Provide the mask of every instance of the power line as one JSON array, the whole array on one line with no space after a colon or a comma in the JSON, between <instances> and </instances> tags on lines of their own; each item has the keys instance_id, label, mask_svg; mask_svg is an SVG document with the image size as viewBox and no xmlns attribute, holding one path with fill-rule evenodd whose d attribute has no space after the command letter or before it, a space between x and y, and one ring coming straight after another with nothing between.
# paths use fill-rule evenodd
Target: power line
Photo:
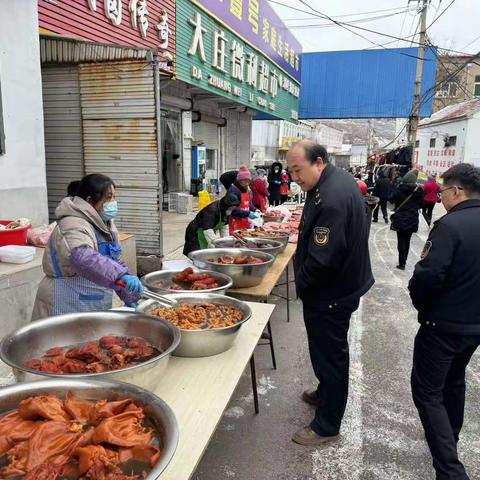
<instances>
[{"instance_id":1,"label":"power line","mask_svg":"<svg viewBox=\"0 0 480 480\"><path fill-rule=\"evenodd\" d=\"M427 28L427 30L433 26L446 12L453 4L457 0L452 0L442 12L437 16L434 19L431 23Z\"/></svg>"}]
</instances>

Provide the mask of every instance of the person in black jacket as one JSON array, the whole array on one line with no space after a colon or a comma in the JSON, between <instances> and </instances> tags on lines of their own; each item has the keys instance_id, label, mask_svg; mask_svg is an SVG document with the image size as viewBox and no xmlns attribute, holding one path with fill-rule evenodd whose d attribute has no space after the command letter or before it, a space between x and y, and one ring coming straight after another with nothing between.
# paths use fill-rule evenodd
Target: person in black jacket
<instances>
[{"instance_id":1,"label":"person in black jacket","mask_svg":"<svg viewBox=\"0 0 480 480\"><path fill-rule=\"evenodd\" d=\"M392 185L390 181L386 176L384 171L382 169L379 173L378 178L373 188L372 195L379 198L379 202L373 213L373 222L378 222L379 211L381 210L385 223L387 224L389 223L388 218L387 205L389 197L392 191Z\"/></svg>"},{"instance_id":2,"label":"person in black jacket","mask_svg":"<svg viewBox=\"0 0 480 480\"><path fill-rule=\"evenodd\" d=\"M228 193L224 197L219 200L213 202L201 209L187 227L185 234L185 241L183 254L187 256L190 252L211 247L214 240L229 235L228 222L228 217L232 210L240 204L239 199L235 196Z\"/></svg>"},{"instance_id":3,"label":"person in black jacket","mask_svg":"<svg viewBox=\"0 0 480 480\"><path fill-rule=\"evenodd\" d=\"M303 140L292 147L288 154L288 167L293 180L308 194L301 221L296 255L294 264L297 292L303 303L304 316L312 365L319 384L314 390L304 392L302 398L308 403L316 405L315 417L311 424L295 433L292 439L299 444L315 446L337 439L345 410L348 394L349 369L348 332L351 315L358 308L360 297L370 289L374 282L371 269L368 245L368 224L364 201L354 178L346 172L330 164L325 148L311 141Z\"/></svg>"},{"instance_id":4,"label":"person in black jacket","mask_svg":"<svg viewBox=\"0 0 480 480\"><path fill-rule=\"evenodd\" d=\"M282 177L282 164L279 162L274 162L271 166L267 181L268 179L269 201L270 206L276 206L280 205L281 201L281 194L280 190L283 182Z\"/></svg>"},{"instance_id":5,"label":"person in black jacket","mask_svg":"<svg viewBox=\"0 0 480 480\"><path fill-rule=\"evenodd\" d=\"M442 201L448 213L435 223L409 284L410 296L418 314L420 326L415 342L411 381L413 398L421 419L432 456L437 479L468 480L468 476L457 454L457 445L462 426L465 401L465 370L480 342L480 170L468 164L458 164L443 174Z\"/></svg>"},{"instance_id":6,"label":"person in black jacket","mask_svg":"<svg viewBox=\"0 0 480 480\"><path fill-rule=\"evenodd\" d=\"M412 234L418 231L419 223L419 211L422 207L424 194L423 189L417 185L418 171L411 169L403 178L397 189L389 196L389 201L395 205L394 212L391 217L392 224L391 228L397 232L397 245L399 257L397 268L404 271L409 252Z\"/></svg>"}]
</instances>

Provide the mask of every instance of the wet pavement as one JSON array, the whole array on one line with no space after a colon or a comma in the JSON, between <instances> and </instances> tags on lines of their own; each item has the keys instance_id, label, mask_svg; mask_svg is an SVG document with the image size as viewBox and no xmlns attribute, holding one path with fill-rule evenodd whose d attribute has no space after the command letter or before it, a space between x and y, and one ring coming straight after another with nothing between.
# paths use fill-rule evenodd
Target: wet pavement
<instances>
[{"instance_id":1,"label":"wet pavement","mask_svg":"<svg viewBox=\"0 0 480 480\"><path fill-rule=\"evenodd\" d=\"M272 297L277 306L271 319L279 369L273 371L268 347L258 346L255 353L260 397L260 415L254 415L249 369L244 375L193 478L197 480L231 479L236 480L314 480L424 480L435 479L422 428L411 398L409 380L414 337L417 330L416 314L410 303L406 287L415 263L418 259L428 232L424 224L412 240L412 247L406 272L397 270L396 235L384 223L372 224L370 247L376 284L364 298L352 321L350 332L351 364L350 394L340 442L320 449L297 446L290 439L295 430L310 422L314 409L300 400L301 391L316 384L308 356L301 302L291 301L292 322L286 323L285 301ZM467 401L464 427L459 445L460 455L472 480L480 477L480 419L478 407L480 396L480 359L477 351L468 373Z\"/></svg>"}]
</instances>

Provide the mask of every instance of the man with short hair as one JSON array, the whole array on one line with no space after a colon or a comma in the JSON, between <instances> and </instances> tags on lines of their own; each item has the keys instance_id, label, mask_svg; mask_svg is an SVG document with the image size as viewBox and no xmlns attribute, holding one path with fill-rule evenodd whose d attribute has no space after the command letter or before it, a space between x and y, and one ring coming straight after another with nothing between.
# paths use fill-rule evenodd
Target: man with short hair
<instances>
[{"instance_id":1,"label":"man with short hair","mask_svg":"<svg viewBox=\"0 0 480 480\"><path fill-rule=\"evenodd\" d=\"M416 336L411 381L413 398L425 431L426 438L432 455L437 480L469 480L463 465L458 458L457 445L463 422L465 399L465 370L480 341L480 170L468 164L460 164L451 168L444 174L441 195L447 214L435 223L409 284L410 295L414 306L418 311L418 319L421 326Z\"/></svg>"},{"instance_id":2,"label":"man with short hair","mask_svg":"<svg viewBox=\"0 0 480 480\"><path fill-rule=\"evenodd\" d=\"M347 338L351 315L358 308L360 297L370 289L374 282L370 262L368 247L369 224L362 196L354 178L346 172L330 164L325 148L311 141L304 140L295 144L288 153L288 166L292 179L308 194L301 221L296 255L294 264L297 292L303 303L304 316L312 365L319 384L314 390L303 392L302 400L316 406L315 417L311 424L295 433L292 440L302 445L317 446L337 439L348 399L349 365L349 350Z\"/></svg>"}]
</instances>

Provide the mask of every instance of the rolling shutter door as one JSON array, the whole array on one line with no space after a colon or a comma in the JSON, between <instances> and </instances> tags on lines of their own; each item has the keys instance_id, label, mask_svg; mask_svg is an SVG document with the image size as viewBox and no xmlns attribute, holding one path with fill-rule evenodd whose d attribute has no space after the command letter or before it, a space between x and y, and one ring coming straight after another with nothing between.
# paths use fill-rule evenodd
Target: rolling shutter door
<instances>
[{"instance_id":1,"label":"rolling shutter door","mask_svg":"<svg viewBox=\"0 0 480 480\"><path fill-rule=\"evenodd\" d=\"M82 131L78 66L42 67L42 82L44 113L45 146L47 181L49 216L51 221L55 220L55 209L60 201L67 195L67 186L72 181L81 179L84 175L82 137Z\"/></svg>"},{"instance_id":2,"label":"rolling shutter door","mask_svg":"<svg viewBox=\"0 0 480 480\"><path fill-rule=\"evenodd\" d=\"M86 173L102 173L111 177L117 186L117 197L119 205L119 218L116 222L120 231L136 235L138 253L158 254L160 229L159 214L158 167L153 72L149 64L142 62L119 62L108 64L89 64L80 66L80 86L83 123L83 136L85 167Z\"/></svg>"}]
</instances>

